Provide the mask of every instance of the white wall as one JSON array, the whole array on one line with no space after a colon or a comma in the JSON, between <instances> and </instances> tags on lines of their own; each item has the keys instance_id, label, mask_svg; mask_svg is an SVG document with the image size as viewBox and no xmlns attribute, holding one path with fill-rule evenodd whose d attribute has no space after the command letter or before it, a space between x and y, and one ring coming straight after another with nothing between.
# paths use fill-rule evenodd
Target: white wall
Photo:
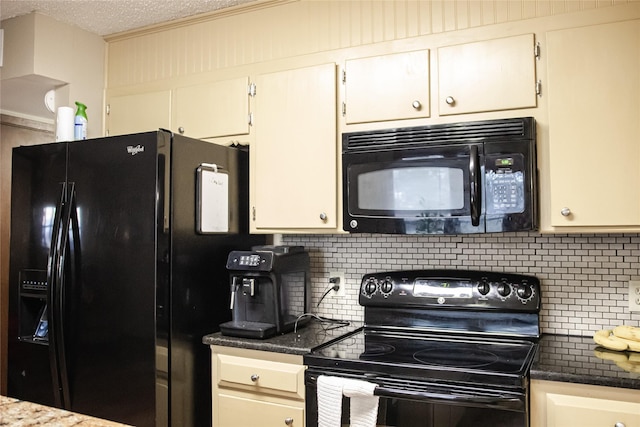
<instances>
[{"instance_id":1,"label":"white wall","mask_svg":"<svg viewBox=\"0 0 640 427\"><path fill-rule=\"evenodd\" d=\"M56 106L71 106L75 108L75 101L80 101L87 105L87 113L89 117L88 137L102 136L104 82L106 42L99 36L69 25L61 23L47 16L35 13L3 20L0 24L4 30L4 58L1 72L0 89L2 93L0 100L0 110L4 114L53 123L56 116L44 107L44 94L51 89L56 89Z\"/></svg>"}]
</instances>

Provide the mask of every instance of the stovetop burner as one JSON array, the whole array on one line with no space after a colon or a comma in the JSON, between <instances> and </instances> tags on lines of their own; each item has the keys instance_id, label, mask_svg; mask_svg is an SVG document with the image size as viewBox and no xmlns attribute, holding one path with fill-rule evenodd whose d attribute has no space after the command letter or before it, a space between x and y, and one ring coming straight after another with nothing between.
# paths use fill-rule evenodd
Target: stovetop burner
<instances>
[{"instance_id":1,"label":"stovetop burner","mask_svg":"<svg viewBox=\"0 0 640 427\"><path fill-rule=\"evenodd\" d=\"M430 344L429 348L416 352L413 357L418 362L426 365L445 366L461 368L479 368L492 365L498 361L498 356L494 352L478 348L472 345L463 345L455 343L448 343L451 345Z\"/></svg>"},{"instance_id":2,"label":"stovetop burner","mask_svg":"<svg viewBox=\"0 0 640 427\"><path fill-rule=\"evenodd\" d=\"M395 347L391 345L382 343L370 343L369 345L365 345L365 350L360 356L361 359L371 358L372 359L389 354L393 353L395 351Z\"/></svg>"}]
</instances>

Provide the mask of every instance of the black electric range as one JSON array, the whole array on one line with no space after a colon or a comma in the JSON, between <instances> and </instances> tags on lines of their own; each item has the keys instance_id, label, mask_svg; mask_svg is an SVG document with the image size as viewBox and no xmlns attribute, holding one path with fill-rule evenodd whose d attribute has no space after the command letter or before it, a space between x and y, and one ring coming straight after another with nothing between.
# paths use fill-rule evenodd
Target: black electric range
<instances>
[{"instance_id":1,"label":"black electric range","mask_svg":"<svg viewBox=\"0 0 640 427\"><path fill-rule=\"evenodd\" d=\"M368 274L363 277L360 288L359 302L365 309L364 327L306 355L303 360L308 367L305 381L307 389L307 425L317 425L316 385L318 377L323 375L364 380L376 384L375 395L385 399L380 410L378 425L417 426L454 426L479 425L478 416L494 427L501 426L528 426L528 396L529 370L534 360L540 335L539 316L541 301L539 280L532 276L482 271L456 270L421 270L417 271L398 271ZM402 416L416 411L424 415L406 420Z\"/></svg>"}]
</instances>

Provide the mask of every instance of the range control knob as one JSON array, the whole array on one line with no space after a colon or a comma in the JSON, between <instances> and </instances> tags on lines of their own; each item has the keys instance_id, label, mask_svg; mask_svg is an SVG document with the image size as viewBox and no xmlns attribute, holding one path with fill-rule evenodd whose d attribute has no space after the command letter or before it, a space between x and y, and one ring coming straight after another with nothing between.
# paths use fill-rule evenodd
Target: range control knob
<instances>
[{"instance_id":1,"label":"range control knob","mask_svg":"<svg viewBox=\"0 0 640 427\"><path fill-rule=\"evenodd\" d=\"M525 284L520 285L517 289L517 295L520 299L525 300L530 299L533 294L533 290L530 286L525 283Z\"/></svg>"},{"instance_id":2,"label":"range control knob","mask_svg":"<svg viewBox=\"0 0 640 427\"><path fill-rule=\"evenodd\" d=\"M381 284L380 288L382 293L387 294L388 294L392 291L393 285L393 284L390 278L386 278Z\"/></svg>"},{"instance_id":3,"label":"range control knob","mask_svg":"<svg viewBox=\"0 0 640 427\"><path fill-rule=\"evenodd\" d=\"M364 292L368 295L372 295L376 290L377 285L376 280L375 278L369 278L366 283L364 287Z\"/></svg>"},{"instance_id":4,"label":"range control knob","mask_svg":"<svg viewBox=\"0 0 640 427\"><path fill-rule=\"evenodd\" d=\"M508 282L503 281L498 285L497 290L498 294L503 297L507 297L511 292L511 288Z\"/></svg>"},{"instance_id":5,"label":"range control knob","mask_svg":"<svg viewBox=\"0 0 640 427\"><path fill-rule=\"evenodd\" d=\"M487 282L486 280L482 280L478 285L477 288L478 292L482 295L486 295L488 294L490 290L490 286Z\"/></svg>"}]
</instances>

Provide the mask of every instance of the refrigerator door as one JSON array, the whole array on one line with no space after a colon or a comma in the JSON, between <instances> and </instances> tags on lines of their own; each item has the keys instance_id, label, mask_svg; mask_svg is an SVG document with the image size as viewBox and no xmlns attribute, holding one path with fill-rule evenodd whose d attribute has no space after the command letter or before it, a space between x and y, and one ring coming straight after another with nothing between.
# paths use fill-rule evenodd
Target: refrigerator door
<instances>
[{"instance_id":1,"label":"refrigerator door","mask_svg":"<svg viewBox=\"0 0 640 427\"><path fill-rule=\"evenodd\" d=\"M70 410L141 427L155 426L156 390L155 312L156 308L156 204L157 132L84 141L69 144L68 183L74 186L79 239L75 258L77 272L75 280L66 279L64 293L64 342L70 401L68 406Z\"/></svg>"},{"instance_id":2,"label":"refrigerator door","mask_svg":"<svg viewBox=\"0 0 640 427\"><path fill-rule=\"evenodd\" d=\"M67 144L51 144L42 146L20 147L13 149L12 172L11 238L9 294L8 367L8 394L13 397L52 406L61 406L62 399L56 371L58 367L54 349L49 340L48 316L50 308L47 303L52 279L55 274L53 258L58 251L60 223L66 198L66 166Z\"/></svg>"}]
</instances>

